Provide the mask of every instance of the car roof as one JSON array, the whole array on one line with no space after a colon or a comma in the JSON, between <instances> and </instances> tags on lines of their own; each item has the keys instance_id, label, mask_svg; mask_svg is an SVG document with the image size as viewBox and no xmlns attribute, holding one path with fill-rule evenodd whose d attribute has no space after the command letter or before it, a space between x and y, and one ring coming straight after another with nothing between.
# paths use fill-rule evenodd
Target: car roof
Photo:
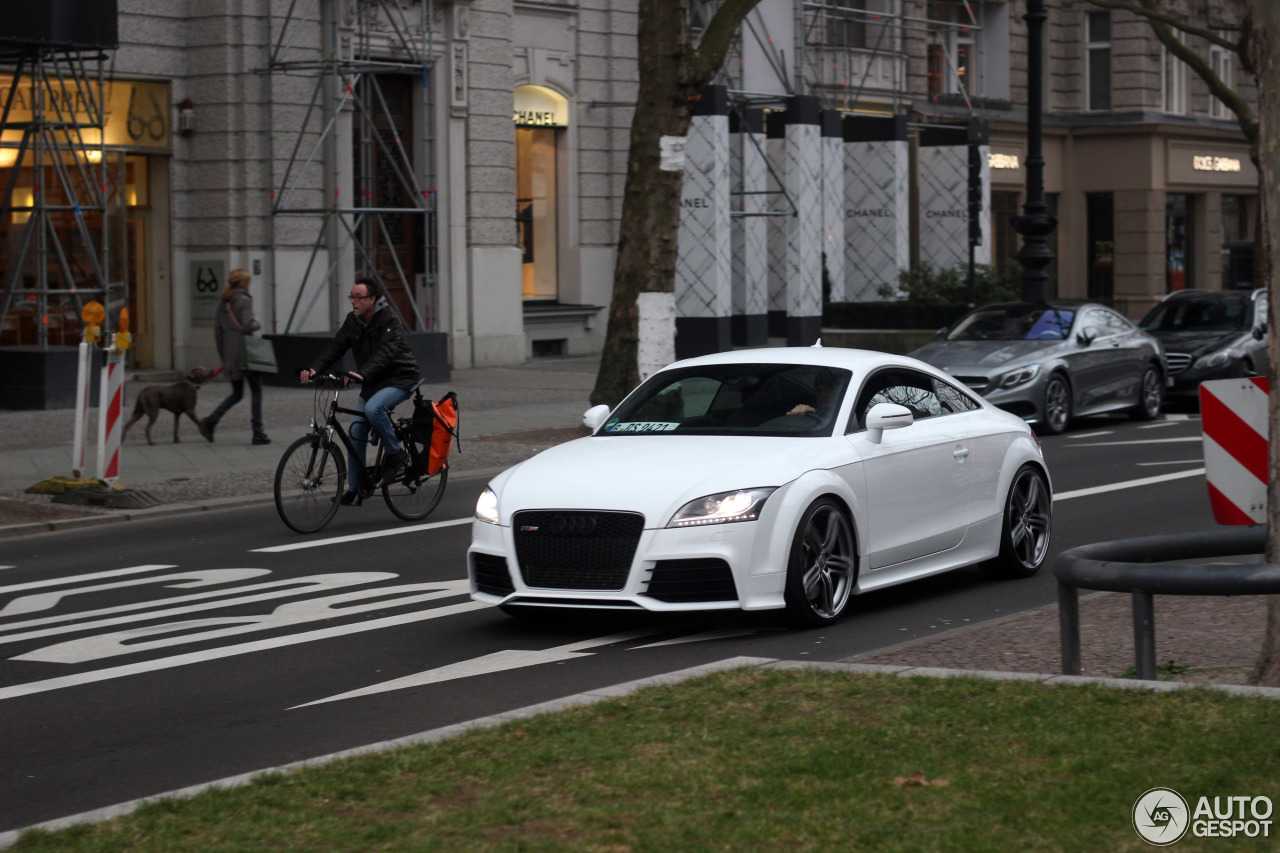
<instances>
[{"instance_id":1,"label":"car roof","mask_svg":"<svg viewBox=\"0 0 1280 853\"><path fill-rule=\"evenodd\" d=\"M704 365L756 363L809 365L846 368L857 374L866 373L877 368L895 366L912 368L945 378L946 374L940 372L935 368L914 358L877 351L842 347L824 347L817 345L809 347L768 347L736 350L700 356L679 361L667 366L663 370Z\"/></svg>"},{"instance_id":2,"label":"car roof","mask_svg":"<svg viewBox=\"0 0 1280 853\"><path fill-rule=\"evenodd\" d=\"M1264 289L1245 290L1217 291L1202 289L1186 289L1169 293L1162 301L1169 301L1187 298L1205 298L1238 299L1242 300L1255 299Z\"/></svg>"}]
</instances>

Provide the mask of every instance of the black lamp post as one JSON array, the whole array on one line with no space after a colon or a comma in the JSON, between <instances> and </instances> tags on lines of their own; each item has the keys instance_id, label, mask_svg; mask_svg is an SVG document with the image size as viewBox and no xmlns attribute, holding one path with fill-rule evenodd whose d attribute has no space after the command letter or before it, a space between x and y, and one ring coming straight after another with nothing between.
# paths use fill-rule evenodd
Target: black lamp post
<instances>
[{"instance_id":1,"label":"black lamp post","mask_svg":"<svg viewBox=\"0 0 1280 853\"><path fill-rule=\"evenodd\" d=\"M1043 67L1043 29L1047 16L1044 0L1027 0L1027 11L1023 18L1027 22L1028 66L1026 197L1023 216L1014 217L1013 226L1023 238L1023 245L1017 256L1023 267L1023 298L1029 301L1044 301L1047 296L1048 265L1056 258L1049 250L1046 237L1056 229L1057 219L1048 213L1045 203L1043 179L1044 160L1042 151Z\"/></svg>"}]
</instances>

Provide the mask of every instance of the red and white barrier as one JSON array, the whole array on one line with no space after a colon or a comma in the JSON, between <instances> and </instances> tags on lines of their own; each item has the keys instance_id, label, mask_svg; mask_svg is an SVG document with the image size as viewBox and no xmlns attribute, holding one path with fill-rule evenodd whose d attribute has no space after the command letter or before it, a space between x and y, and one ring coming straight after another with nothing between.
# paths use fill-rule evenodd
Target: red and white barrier
<instances>
[{"instance_id":1,"label":"red and white barrier","mask_svg":"<svg viewBox=\"0 0 1280 853\"><path fill-rule=\"evenodd\" d=\"M1211 503L1215 519L1221 524L1238 525L1266 523L1269 456L1268 381L1264 378L1210 380L1200 385L1200 397L1205 467Z\"/></svg>"},{"instance_id":2,"label":"red and white barrier","mask_svg":"<svg viewBox=\"0 0 1280 853\"><path fill-rule=\"evenodd\" d=\"M122 427L122 405L124 374L124 351L110 348L107 352L100 385L100 397L98 427L98 479L111 483L119 477L119 459Z\"/></svg>"}]
</instances>

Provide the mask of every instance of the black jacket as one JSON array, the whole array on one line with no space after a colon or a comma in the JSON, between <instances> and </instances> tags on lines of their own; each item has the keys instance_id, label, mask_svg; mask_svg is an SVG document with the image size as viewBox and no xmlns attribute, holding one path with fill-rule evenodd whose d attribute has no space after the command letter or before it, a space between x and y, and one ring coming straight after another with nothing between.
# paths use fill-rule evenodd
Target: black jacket
<instances>
[{"instance_id":1,"label":"black jacket","mask_svg":"<svg viewBox=\"0 0 1280 853\"><path fill-rule=\"evenodd\" d=\"M385 299L380 298L368 324L362 321L353 312L349 314L333 339L324 348L311 367L318 373L326 372L350 349L356 365L355 370L364 380L360 398L367 400L376 392L387 387L396 387L409 390L419 382L421 374L415 357L408 344L405 328L398 316Z\"/></svg>"}]
</instances>

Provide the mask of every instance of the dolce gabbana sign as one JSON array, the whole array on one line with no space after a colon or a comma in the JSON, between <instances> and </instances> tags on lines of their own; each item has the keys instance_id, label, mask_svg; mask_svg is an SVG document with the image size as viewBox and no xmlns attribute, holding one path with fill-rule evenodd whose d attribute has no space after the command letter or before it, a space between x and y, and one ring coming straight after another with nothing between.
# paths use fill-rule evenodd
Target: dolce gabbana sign
<instances>
[{"instance_id":1,"label":"dolce gabbana sign","mask_svg":"<svg viewBox=\"0 0 1280 853\"><path fill-rule=\"evenodd\" d=\"M1208 186L1257 188L1258 175L1244 146L1218 145L1172 140L1168 142L1166 161L1167 183L1172 184L1188 184Z\"/></svg>"}]
</instances>

